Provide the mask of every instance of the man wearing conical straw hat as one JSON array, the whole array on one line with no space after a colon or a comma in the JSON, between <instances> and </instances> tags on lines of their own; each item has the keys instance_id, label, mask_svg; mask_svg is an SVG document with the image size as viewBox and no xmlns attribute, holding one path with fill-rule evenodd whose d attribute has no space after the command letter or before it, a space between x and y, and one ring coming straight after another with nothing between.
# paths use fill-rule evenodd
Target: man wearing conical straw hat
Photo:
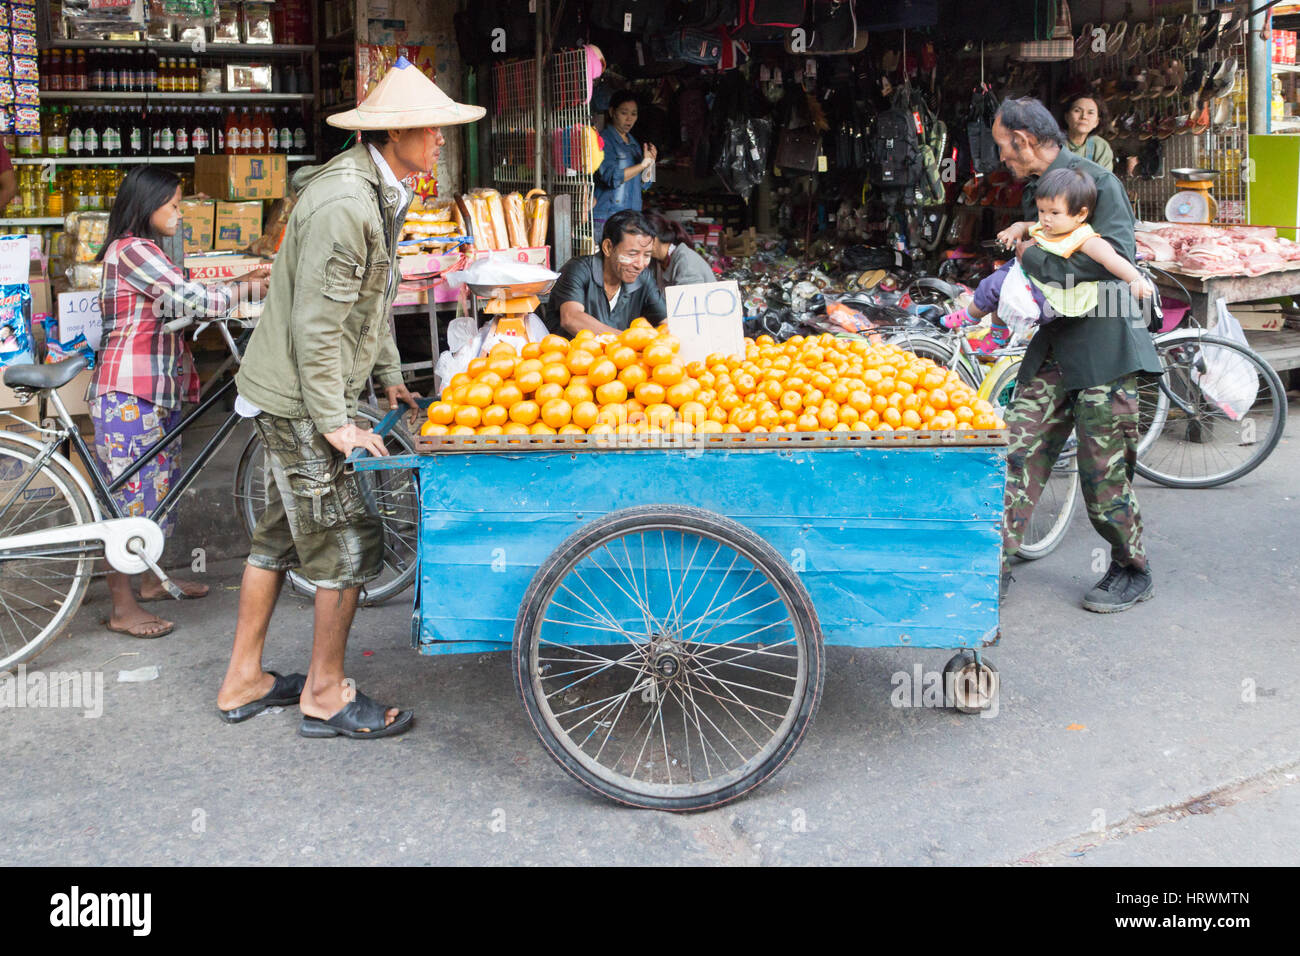
<instances>
[{"instance_id":1,"label":"man wearing conical straw hat","mask_svg":"<svg viewBox=\"0 0 1300 956\"><path fill-rule=\"evenodd\" d=\"M353 424L360 393L373 374L394 408L400 402L418 407L403 382L388 317L398 284L395 246L412 196L401 180L434 170L444 140L439 127L475 122L486 114L483 108L455 103L411 63L401 57L357 108L328 118L330 125L359 132L359 142L322 166L300 170L293 179L297 196L273 270L265 305L237 378L239 412L252 418L264 444L268 472L266 509L253 534L242 584L232 659L217 698L222 719L235 724L271 706L301 705L301 736L375 738L402 733L412 725L413 712L383 705L362 694L344 675L344 653L361 587L381 573L384 553L383 527L370 495L357 474L346 474L342 463L354 448L383 456L386 447L378 436ZM294 569L316 586L313 649L307 675L263 671L262 656L268 625L287 570Z\"/></svg>"}]
</instances>

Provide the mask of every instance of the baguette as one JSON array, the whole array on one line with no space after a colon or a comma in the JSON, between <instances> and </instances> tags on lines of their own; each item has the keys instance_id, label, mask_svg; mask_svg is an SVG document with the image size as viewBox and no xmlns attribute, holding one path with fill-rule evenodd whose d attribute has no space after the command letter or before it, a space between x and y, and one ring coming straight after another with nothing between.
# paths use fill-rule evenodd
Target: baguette
<instances>
[{"instance_id":1,"label":"baguette","mask_svg":"<svg viewBox=\"0 0 1300 956\"><path fill-rule=\"evenodd\" d=\"M526 222L523 197L516 191L506 196L504 202L508 233L511 248L523 248L528 246L529 233Z\"/></svg>"}]
</instances>

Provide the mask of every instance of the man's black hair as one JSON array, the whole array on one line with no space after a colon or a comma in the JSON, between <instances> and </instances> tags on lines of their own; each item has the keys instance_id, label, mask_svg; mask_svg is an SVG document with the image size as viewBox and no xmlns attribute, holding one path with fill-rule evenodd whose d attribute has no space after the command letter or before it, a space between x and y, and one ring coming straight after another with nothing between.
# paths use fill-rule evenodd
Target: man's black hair
<instances>
[{"instance_id":1,"label":"man's black hair","mask_svg":"<svg viewBox=\"0 0 1300 956\"><path fill-rule=\"evenodd\" d=\"M1029 97L1009 99L1003 101L996 114L996 119L1009 131L1021 130L1041 144L1052 143L1064 149L1066 139L1056 119L1040 101Z\"/></svg>"},{"instance_id":2,"label":"man's black hair","mask_svg":"<svg viewBox=\"0 0 1300 956\"><path fill-rule=\"evenodd\" d=\"M372 145L377 149L381 150L389 140L388 129L380 129L378 130L364 130L358 131L358 137L360 142L367 145Z\"/></svg>"},{"instance_id":3,"label":"man's black hair","mask_svg":"<svg viewBox=\"0 0 1300 956\"><path fill-rule=\"evenodd\" d=\"M640 211L632 210L623 210L614 214L605 222L601 238L601 245L605 239L609 239L613 247L617 247L625 235L640 235L652 238L656 235L655 231Z\"/></svg>"},{"instance_id":4,"label":"man's black hair","mask_svg":"<svg viewBox=\"0 0 1300 956\"><path fill-rule=\"evenodd\" d=\"M1078 215L1085 207L1090 213L1096 208L1097 188L1094 179L1085 170L1065 167L1059 167L1044 174L1038 181L1035 193L1035 200L1061 198L1065 200L1070 215Z\"/></svg>"}]
</instances>

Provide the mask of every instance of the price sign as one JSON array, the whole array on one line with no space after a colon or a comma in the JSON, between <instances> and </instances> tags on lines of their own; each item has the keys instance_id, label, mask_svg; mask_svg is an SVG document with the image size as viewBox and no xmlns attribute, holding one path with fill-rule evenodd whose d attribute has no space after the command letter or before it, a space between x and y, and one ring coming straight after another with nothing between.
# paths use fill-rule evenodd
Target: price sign
<instances>
[{"instance_id":1,"label":"price sign","mask_svg":"<svg viewBox=\"0 0 1300 956\"><path fill-rule=\"evenodd\" d=\"M26 235L5 238L0 243L0 285L28 284L30 271L30 243Z\"/></svg>"},{"instance_id":2,"label":"price sign","mask_svg":"<svg viewBox=\"0 0 1300 956\"><path fill-rule=\"evenodd\" d=\"M665 291L668 329L682 341L681 354L683 362L701 361L714 352L743 357L744 351L742 298L736 281L669 286Z\"/></svg>"},{"instance_id":3,"label":"price sign","mask_svg":"<svg viewBox=\"0 0 1300 956\"><path fill-rule=\"evenodd\" d=\"M79 334L84 334L92 349L99 351L101 343L102 320L98 290L83 290L71 292L60 293L58 297L59 340L69 342Z\"/></svg>"}]
</instances>

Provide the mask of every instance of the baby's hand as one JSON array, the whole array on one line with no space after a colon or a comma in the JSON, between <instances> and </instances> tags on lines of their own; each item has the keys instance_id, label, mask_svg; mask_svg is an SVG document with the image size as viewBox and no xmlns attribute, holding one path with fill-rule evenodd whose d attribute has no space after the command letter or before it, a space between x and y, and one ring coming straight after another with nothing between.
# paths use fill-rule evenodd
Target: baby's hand
<instances>
[{"instance_id":1,"label":"baby's hand","mask_svg":"<svg viewBox=\"0 0 1300 956\"><path fill-rule=\"evenodd\" d=\"M1026 223L1018 222L998 233L997 239L1004 247L1013 248L1016 242L1028 237L1028 227Z\"/></svg>"},{"instance_id":2,"label":"baby's hand","mask_svg":"<svg viewBox=\"0 0 1300 956\"><path fill-rule=\"evenodd\" d=\"M1134 297L1140 300L1149 297L1153 297L1155 290L1149 281L1143 276L1138 276L1129 283L1129 288Z\"/></svg>"}]
</instances>

